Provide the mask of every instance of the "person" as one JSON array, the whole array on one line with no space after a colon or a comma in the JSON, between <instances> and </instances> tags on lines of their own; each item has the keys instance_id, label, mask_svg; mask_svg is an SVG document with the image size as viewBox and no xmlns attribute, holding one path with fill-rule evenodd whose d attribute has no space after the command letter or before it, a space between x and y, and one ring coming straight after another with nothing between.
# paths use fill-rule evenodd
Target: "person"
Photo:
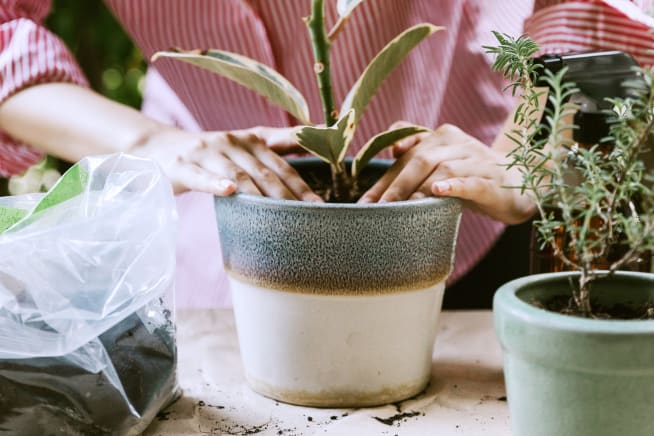
<instances>
[{"instance_id":1,"label":"person","mask_svg":"<svg viewBox=\"0 0 654 436\"><path fill-rule=\"evenodd\" d=\"M87 89L83 75L61 42L41 26L49 8L49 1L9 0L0 3L0 81L0 128L4 135L0 147L0 169L5 176L23 169L45 152L73 162L88 154L124 151L153 158L161 164L177 192L192 191L177 197L180 217L177 275L181 306L212 306L229 304L220 259L211 195L229 195L237 190L285 198L319 201L309 188L278 154L296 149L290 134L294 120L261 98L235 84L187 65L161 59L148 74L143 114L110 101ZM490 295L503 280L526 273L515 266L525 257L498 255L492 251L506 225L526 220L534 210L529 200L502 186L515 184L517 174L502 167L510 142L499 132L515 101L503 91L504 81L489 71L490 58L481 46L493 43L491 29L517 35L532 6L529 1L513 4L497 1L468 0L464 2L375 0L359 5L331 50L335 98L340 101L370 59L388 41L410 25L426 20L449 28L423 41L382 87L358 126L352 153L369 137L401 119L435 128L433 132L395 145L396 165L363 197L361 201L391 201L430 195L457 196L468 206L462 219L454 267L446 297L456 296L462 304L484 300L478 295ZM289 78L307 98L314 121L319 122L320 104L314 80L309 41L301 17L309 14L310 1L213 0L105 0L148 59L156 51L173 46L188 48L217 48L241 53L273 66ZM473 272L484 257L502 265L486 269L501 274L492 280ZM608 0L569 3L601 6L613 12L627 1ZM561 5L556 1L536 1L534 19ZM336 17L334 0L327 0L326 20L333 23ZM16 143L17 139L40 150ZM469 281L467 289L456 284Z\"/></svg>"}]
</instances>

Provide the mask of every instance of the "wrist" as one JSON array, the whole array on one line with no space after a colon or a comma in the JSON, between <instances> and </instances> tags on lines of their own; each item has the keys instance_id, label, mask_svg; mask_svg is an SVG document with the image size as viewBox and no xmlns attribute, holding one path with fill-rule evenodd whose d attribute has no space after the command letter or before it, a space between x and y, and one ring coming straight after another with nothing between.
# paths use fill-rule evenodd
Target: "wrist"
<instances>
[{"instance_id":1,"label":"wrist","mask_svg":"<svg viewBox=\"0 0 654 436\"><path fill-rule=\"evenodd\" d=\"M187 132L172 126L167 125L152 121L133 134L125 143L126 145L122 151L139 156L148 157L159 149L166 148L172 143L178 143L181 149L188 142L191 135Z\"/></svg>"}]
</instances>

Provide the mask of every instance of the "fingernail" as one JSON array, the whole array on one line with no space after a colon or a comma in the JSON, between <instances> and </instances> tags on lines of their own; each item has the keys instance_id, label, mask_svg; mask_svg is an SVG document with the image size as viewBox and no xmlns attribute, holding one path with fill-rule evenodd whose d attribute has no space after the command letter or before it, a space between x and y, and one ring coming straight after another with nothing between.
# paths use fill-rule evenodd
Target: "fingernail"
<instances>
[{"instance_id":1,"label":"fingernail","mask_svg":"<svg viewBox=\"0 0 654 436\"><path fill-rule=\"evenodd\" d=\"M233 181L224 179L215 183L215 188L219 196L220 195L230 195L235 192L237 187L235 183Z\"/></svg>"},{"instance_id":2,"label":"fingernail","mask_svg":"<svg viewBox=\"0 0 654 436\"><path fill-rule=\"evenodd\" d=\"M421 199L426 197L426 195L424 193L420 192L415 192L415 193L411 195L410 199Z\"/></svg>"},{"instance_id":3,"label":"fingernail","mask_svg":"<svg viewBox=\"0 0 654 436\"><path fill-rule=\"evenodd\" d=\"M372 203L372 199L371 198L366 196L362 196L358 201L358 203Z\"/></svg>"},{"instance_id":4,"label":"fingernail","mask_svg":"<svg viewBox=\"0 0 654 436\"><path fill-rule=\"evenodd\" d=\"M432 185L432 192L435 194L446 194L451 190L451 186L448 182L440 181L438 182L434 182Z\"/></svg>"}]
</instances>

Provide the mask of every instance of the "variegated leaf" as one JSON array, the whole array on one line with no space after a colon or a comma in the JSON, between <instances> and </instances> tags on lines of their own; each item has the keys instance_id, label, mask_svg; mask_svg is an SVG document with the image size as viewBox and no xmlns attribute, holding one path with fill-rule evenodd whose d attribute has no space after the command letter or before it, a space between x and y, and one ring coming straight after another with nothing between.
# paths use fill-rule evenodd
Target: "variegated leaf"
<instances>
[{"instance_id":1,"label":"variegated leaf","mask_svg":"<svg viewBox=\"0 0 654 436\"><path fill-rule=\"evenodd\" d=\"M352 175L355 179L360 172L368 163L373 157L387 147L402 139L415 134L430 131L426 128L421 126L411 126L385 131L378 134L369 140L357 154L354 158L352 164Z\"/></svg>"},{"instance_id":2,"label":"variegated leaf","mask_svg":"<svg viewBox=\"0 0 654 436\"><path fill-rule=\"evenodd\" d=\"M298 142L302 147L311 153L329 163L335 165L341 162L344 158L345 154L354 134L355 126L354 122L355 114L352 108L331 127L320 127L306 126L299 129L295 135Z\"/></svg>"},{"instance_id":3,"label":"variegated leaf","mask_svg":"<svg viewBox=\"0 0 654 436\"><path fill-rule=\"evenodd\" d=\"M445 28L426 23L422 23L412 27L403 32L387 44L368 65L362 74L349 92L341 108L341 114L352 108L356 111L355 123L358 121L374 94L384 80L402 61L415 46L431 34Z\"/></svg>"},{"instance_id":4,"label":"variegated leaf","mask_svg":"<svg viewBox=\"0 0 654 436\"><path fill-rule=\"evenodd\" d=\"M159 58L170 58L180 60L211 71L236 82L260 94L295 117L303 124L311 124L308 107L304 97L286 78L266 65L252 59L230 52L214 49L202 51L197 50L187 51L176 50L172 51L161 51L154 54L152 58L153 62Z\"/></svg>"},{"instance_id":5,"label":"variegated leaf","mask_svg":"<svg viewBox=\"0 0 654 436\"><path fill-rule=\"evenodd\" d=\"M337 5L337 12L341 18L346 18L352 13L355 8L361 4L365 0L338 0Z\"/></svg>"}]
</instances>

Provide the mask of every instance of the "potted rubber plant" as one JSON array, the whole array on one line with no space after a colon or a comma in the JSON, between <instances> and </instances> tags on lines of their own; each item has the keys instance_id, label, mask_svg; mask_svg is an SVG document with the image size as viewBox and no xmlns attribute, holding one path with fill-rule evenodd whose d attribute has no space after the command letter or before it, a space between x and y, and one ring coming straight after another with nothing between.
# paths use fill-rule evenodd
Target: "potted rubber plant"
<instances>
[{"instance_id":1,"label":"potted rubber plant","mask_svg":"<svg viewBox=\"0 0 654 436\"><path fill-rule=\"evenodd\" d=\"M296 131L298 143L317 158L294 160L292 164L314 189L324 193L325 203L312 203L241 194L214 199L224 264L229 275L241 352L248 382L255 391L278 400L301 405L341 407L369 406L399 401L423 390L430 380L433 348L445 282L452 268L455 243L460 219L459 200L430 198L382 204L358 204L355 199L389 168L391 162L372 159L379 151L405 137L427 130L417 125L376 134L351 161L344 160L361 114L382 82L418 43L441 28L426 23L411 27L390 41L367 66L338 110L332 97L329 49L347 19L362 0L338 0L339 20L328 33L325 23L322 0L311 0L311 14L306 20L313 47L313 65L323 105L325 126L311 124L306 101L293 85L273 69L252 59L220 50L166 51L155 54L153 58L167 57L194 64L235 81L263 95L305 124Z\"/></svg>"},{"instance_id":2,"label":"potted rubber plant","mask_svg":"<svg viewBox=\"0 0 654 436\"><path fill-rule=\"evenodd\" d=\"M496 34L499 45L487 49L497 56L494 67L513 81L513 89L521 89L521 102L515 114L516 127L510 135L516 146L511 154L512 164L523 174L522 190L533 198L539 214L534 223L543 244L568 270L527 276L505 284L496 293L493 305L495 328L504 353L504 371L513 432L514 436L651 435L654 422L650 400L654 394L654 322L653 318L654 274L620 270L626 266L644 258L654 246L654 194L651 188L652 173L643 162L652 133L654 100L652 71L640 68L635 74L637 79L623 85L630 89L628 97L609 99L605 115L608 122L608 134L596 144L579 144L572 133L580 128L571 121L583 103L573 101L580 89L565 79L567 70L551 71L532 58L539 46L526 37L517 38ZM550 89L544 106L542 85Z\"/></svg>"}]
</instances>

